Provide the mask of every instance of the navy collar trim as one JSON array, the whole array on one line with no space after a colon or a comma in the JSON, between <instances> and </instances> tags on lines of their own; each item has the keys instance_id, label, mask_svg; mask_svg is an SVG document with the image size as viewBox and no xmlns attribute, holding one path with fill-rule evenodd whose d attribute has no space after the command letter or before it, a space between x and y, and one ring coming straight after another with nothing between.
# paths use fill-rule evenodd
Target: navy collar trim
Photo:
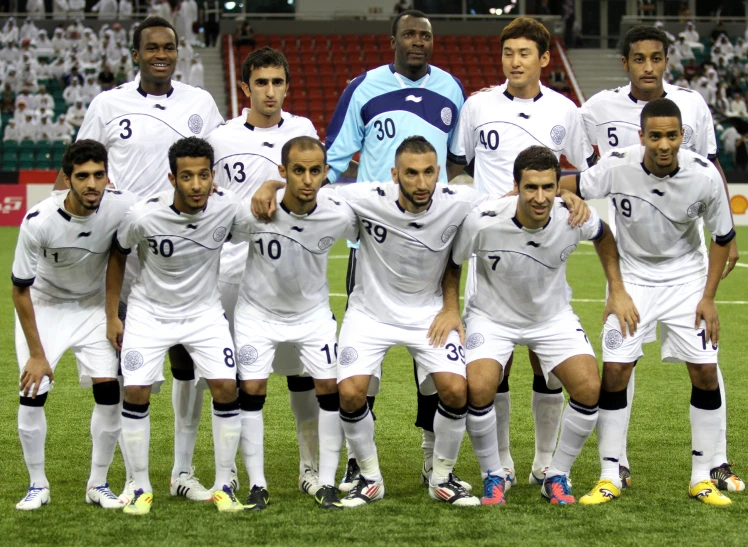
<instances>
[{"instance_id":1,"label":"navy collar trim","mask_svg":"<svg viewBox=\"0 0 748 547\"><path fill-rule=\"evenodd\" d=\"M288 209L282 201L279 204L282 210L286 212L288 214L294 214L298 216L308 216L312 214L317 208L318 203L315 203L314 207L309 212L304 215L299 215L295 213L294 213Z\"/></svg>"},{"instance_id":2,"label":"navy collar trim","mask_svg":"<svg viewBox=\"0 0 748 547\"><path fill-rule=\"evenodd\" d=\"M147 97L148 95L142 88L140 84L139 84L136 91L144 97ZM174 90L173 85L167 93L166 92L166 97L168 98L173 94Z\"/></svg>"},{"instance_id":3,"label":"navy collar trim","mask_svg":"<svg viewBox=\"0 0 748 547\"><path fill-rule=\"evenodd\" d=\"M248 122L245 122L244 126L248 129L252 131L254 131L256 127ZM285 120L282 117L281 120L276 126L273 127L277 128L280 128L283 124Z\"/></svg>"},{"instance_id":4,"label":"navy collar trim","mask_svg":"<svg viewBox=\"0 0 748 547\"><path fill-rule=\"evenodd\" d=\"M633 96L632 92L629 92L628 97L636 104L638 104L638 99L637 99ZM663 89L663 94L658 98L665 98L667 95L667 91L666 93Z\"/></svg>"},{"instance_id":5,"label":"navy collar trim","mask_svg":"<svg viewBox=\"0 0 748 547\"><path fill-rule=\"evenodd\" d=\"M507 90L509 89L505 89L503 93L505 97L509 98L508 99L513 101L516 98ZM537 102L543 96L542 91L538 91L540 92L533 98L533 102Z\"/></svg>"},{"instance_id":6,"label":"navy collar trim","mask_svg":"<svg viewBox=\"0 0 748 547\"><path fill-rule=\"evenodd\" d=\"M657 177L658 176L652 174L646 167L643 161L642 163L641 161L640 165L647 175L651 175L656 177L658 178L665 178L663 177ZM672 178L676 176L680 169L679 165L675 170L670 173L667 174L668 177Z\"/></svg>"}]
</instances>

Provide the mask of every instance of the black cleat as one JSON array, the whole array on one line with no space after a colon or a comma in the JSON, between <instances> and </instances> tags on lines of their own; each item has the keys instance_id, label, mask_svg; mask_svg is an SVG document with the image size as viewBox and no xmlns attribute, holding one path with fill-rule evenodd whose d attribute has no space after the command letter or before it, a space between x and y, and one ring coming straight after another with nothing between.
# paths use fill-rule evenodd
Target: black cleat
<instances>
[{"instance_id":1,"label":"black cleat","mask_svg":"<svg viewBox=\"0 0 748 547\"><path fill-rule=\"evenodd\" d=\"M249 495L245 506L245 510L258 511L266 509L269 502L269 495L268 490L264 487L257 486L253 486Z\"/></svg>"},{"instance_id":2,"label":"black cleat","mask_svg":"<svg viewBox=\"0 0 748 547\"><path fill-rule=\"evenodd\" d=\"M346 472L344 477L338 487L339 490L347 493L353 488L360 477L360 469L355 458L350 458L348 461Z\"/></svg>"},{"instance_id":3,"label":"black cleat","mask_svg":"<svg viewBox=\"0 0 748 547\"><path fill-rule=\"evenodd\" d=\"M343 506L337 495L337 489L333 486L327 485L329 486L323 486L318 489L314 496L316 501L322 509L327 509L336 510L343 509Z\"/></svg>"},{"instance_id":4,"label":"black cleat","mask_svg":"<svg viewBox=\"0 0 748 547\"><path fill-rule=\"evenodd\" d=\"M631 474L629 468L621 465L619 465L619 477L621 481L622 489L630 488L631 484Z\"/></svg>"},{"instance_id":5,"label":"black cleat","mask_svg":"<svg viewBox=\"0 0 748 547\"><path fill-rule=\"evenodd\" d=\"M711 482L720 490L735 492L742 492L745 488L745 484L742 479L732 472L731 465L733 464L723 463L721 466L711 469L710 474Z\"/></svg>"}]
</instances>

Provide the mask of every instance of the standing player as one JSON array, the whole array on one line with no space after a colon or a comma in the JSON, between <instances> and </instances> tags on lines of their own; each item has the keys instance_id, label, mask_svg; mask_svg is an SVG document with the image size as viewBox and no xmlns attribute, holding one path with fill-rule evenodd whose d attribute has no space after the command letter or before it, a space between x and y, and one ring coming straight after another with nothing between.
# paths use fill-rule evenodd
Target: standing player
<instances>
[{"instance_id":1,"label":"standing player","mask_svg":"<svg viewBox=\"0 0 748 547\"><path fill-rule=\"evenodd\" d=\"M467 427L484 479L483 504L504 504L505 476L499 453L495 421L494 396L515 344L526 345L534 351L540 362L546 382L564 386L570 394L557 447L546 473L541 493L553 504L575 503L568 478L572 465L595 426L600 385L597 363L587 337L570 305L571 291L566 280L566 261L582 240L593 240L611 287L606 314L616 314L623 325L626 320L635 329L636 309L623 288L615 242L609 229L595 213L577 230L568 225L569 211L557 196L561 168L553 151L541 146L532 146L520 153L514 164L514 178L518 196L484 202L470 213L457 234L451 259L455 268L474 256L477 284L465 308L468 403Z\"/></svg>"},{"instance_id":2,"label":"standing player","mask_svg":"<svg viewBox=\"0 0 748 547\"><path fill-rule=\"evenodd\" d=\"M422 135L436 148L441 182L447 182L446 160L448 148L465 95L461 83L449 73L429 64L433 49L434 38L431 23L424 13L414 10L406 10L396 16L392 25L391 46L394 51L394 62L371 70L351 81L341 96L327 130L326 143L330 168L328 178L333 183L343 174L359 181L386 181L391 179L390 171L394 163L396 149L410 135ZM422 476L426 482L430 470L434 444L433 419L438 403L437 397L424 397L418 392L419 410L415 425L424 429L423 449L425 458ZM347 293L351 293L355 280L356 264L356 248L351 248L348 266ZM349 489L357 470L355 460L351 460L342 489ZM350 162L355 152L360 152L360 163Z\"/></svg>"},{"instance_id":3,"label":"standing player","mask_svg":"<svg viewBox=\"0 0 748 547\"><path fill-rule=\"evenodd\" d=\"M310 119L291 115L281 110L289 87L290 72L287 60L282 53L266 47L249 53L242 66L242 90L250 98L251 108L243 110L242 115L212 131L206 140L214 147L216 162L216 181L219 186L229 189L242 199L250 197L262 182L277 178L282 148L293 137L306 136L318 139L317 133ZM300 375L302 368L297 352L287 345L280 344L274 371L286 374L292 409L296 422L300 455L299 476L299 489L315 495L317 481L317 437L319 408L312 378ZM233 241L225 244L221 253L221 266L219 280L222 303L233 334L234 311L239 293L239 284L246 266L249 244Z\"/></svg>"},{"instance_id":4,"label":"standing player","mask_svg":"<svg viewBox=\"0 0 748 547\"><path fill-rule=\"evenodd\" d=\"M128 190L143 198L171 188L168 183L169 168L167 154L169 146L180 138L192 135L203 137L223 122L213 99L208 92L172 80L177 61L177 34L170 22L158 17L149 17L137 26L133 36L133 58L139 67L140 81L124 84L108 92L97 95L89 107L78 135L79 139L94 139L105 145L109 154L111 180L117 188ZM189 499L207 501L211 499L211 492L203 487L193 475L192 461L198 426L202 410L203 392L195 388L193 365L183 348L175 348L169 353L173 376L172 397L175 416L175 461L172 473L172 495L184 495ZM128 264L128 273L122 301L126 303L130 284L137 268L137 261L131 260ZM128 478L122 497L126 503L130 500L132 492L131 472L127 456L124 452Z\"/></svg>"},{"instance_id":5,"label":"standing player","mask_svg":"<svg viewBox=\"0 0 748 547\"><path fill-rule=\"evenodd\" d=\"M120 431L119 404L120 395L117 374L118 362L116 353L106 341L106 326L104 281L108 254L118 225L136 198L128 192L105 190L107 183L107 150L98 142L84 139L69 146L62 159L63 181L69 190L57 192L30 210L22 223L12 269L13 299L16 311L16 348L21 375L21 391L18 418L19 435L31 483L26 495L15 507L21 510L34 510L50 502L50 490L44 467L46 432L47 428L44 407L54 376L53 372L64 352L70 348L76 357L81 385L92 386L95 403L91 421L92 463L85 500L108 509L122 508L123 504L109 489L107 473L113 457Z\"/></svg>"},{"instance_id":6,"label":"standing player","mask_svg":"<svg viewBox=\"0 0 748 547\"><path fill-rule=\"evenodd\" d=\"M714 130L714 123L708 106L701 95L691 90L669 84L662 79L667 66L668 39L663 31L654 27L641 25L630 28L622 42L622 64L630 79L629 85L612 90L603 90L592 97L580 108L587 136L592 144L597 146L601 155L606 155L609 151L640 144L639 121L642 109L650 101L657 98L666 97L676 103L681 113L684 131L682 147L709 159L722 174L721 167L717 158L717 147ZM726 455L726 405L724 384L721 372L718 368L722 400L721 410L722 420L719 445L712 467L712 477L723 490L742 491L745 486L743 481L732 472ZM624 440L620 460L620 475L624 489L630 485L630 465L627 457L626 440L635 386L635 367L626 390L628 412L624 426ZM739 257L735 238L730 244L730 254L725 276L733 269ZM615 231L613 204L609 201L609 215L611 227ZM647 340L654 341L656 333L647 333ZM601 420L606 420L604 410L601 414Z\"/></svg>"},{"instance_id":7,"label":"standing player","mask_svg":"<svg viewBox=\"0 0 748 547\"><path fill-rule=\"evenodd\" d=\"M208 203L213 186L213 150L203 139L192 137L176 141L169 149L170 177L174 190L161 192L135 205L121 223L107 276L107 337L122 354L122 368L125 384L125 396L122 412L122 432L133 474L135 492L124 512L140 516L150 512L153 495L148 470L150 431L149 403L152 387L162 384L164 358L169 348L182 343L195 362L198 376L205 379L213 398L213 440L216 466L213 501L220 512L242 511L244 506L236 500L230 482L241 432L241 421L236 386L236 366L233 342L220 300L217 284L221 246L230 235L232 227L247 218L248 213L232 193L217 190ZM123 341L122 325L117 312L124 273L125 256L137 245L141 272L133 285Z\"/></svg>"},{"instance_id":8,"label":"standing player","mask_svg":"<svg viewBox=\"0 0 748 547\"><path fill-rule=\"evenodd\" d=\"M242 451L252 487L246 506L253 510L265 509L269 498L264 472L264 430L262 409L266 398L268 377L272 371L283 373L285 362L272 363L279 343L293 343L299 352L304 371L313 378L319 407L320 473L315 498L323 509L342 509L335 485L335 475L343 442L343 433L340 420L336 370L337 358L337 323L330 309L327 276L328 254L334 242L342 238L358 240L357 217L341 197L317 193L327 174L324 144L311 137L295 137L282 147L280 174L287 182L279 210L269 224L253 220L248 227L233 231L234 239L249 241L251 245L234 318L242 414Z\"/></svg>"},{"instance_id":9,"label":"standing player","mask_svg":"<svg viewBox=\"0 0 748 547\"><path fill-rule=\"evenodd\" d=\"M727 505L731 503L711 482L710 469L719 442L722 404L717 364L719 325L714 299L729 253L729 244L735 235L728 202L719 171L707 159L680 147L685 133L679 108L672 100L660 98L649 101L641 112L641 144L610 152L598 165L577 178L566 177L562 184L587 199L610 198L614 203L623 280L641 315L640 328L628 336L610 317L605 323L603 333L603 387L600 400L601 415L597 426L602 469L600 482L580 502L586 504L605 503L620 496L622 486L618 460L623 443L627 410L626 388L633 365L643 355L642 347L659 322L662 339L662 360L666 362L686 362L692 385L690 415L692 438L692 472L688 495L708 504ZM713 237L707 261L701 218Z\"/></svg>"},{"instance_id":10,"label":"standing player","mask_svg":"<svg viewBox=\"0 0 748 547\"><path fill-rule=\"evenodd\" d=\"M577 108L570 100L540 83L541 71L550 61L550 34L543 24L531 18L517 17L501 33L502 63L507 82L488 91L471 96L463 107L450 148L449 163L450 179L462 171L470 161L475 160L475 189L495 197L501 197L513 189L513 166L518 154L530 146L540 144L552 150L558 158L563 153L578 169L585 169L596 160L595 154L584 133L582 121ZM538 359L530 352L530 360L534 372L532 406L535 423L535 453L529 484L542 484L545 470L549 466L558 435L564 403L562 388L550 388L546 382ZM495 397L498 436L502 462L506 469L509 488L515 479L514 463L510 453L509 427L510 399L508 379L511 365L510 359ZM465 297L468 301L475 283L474 267L470 266Z\"/></svg>"}]
</instances>

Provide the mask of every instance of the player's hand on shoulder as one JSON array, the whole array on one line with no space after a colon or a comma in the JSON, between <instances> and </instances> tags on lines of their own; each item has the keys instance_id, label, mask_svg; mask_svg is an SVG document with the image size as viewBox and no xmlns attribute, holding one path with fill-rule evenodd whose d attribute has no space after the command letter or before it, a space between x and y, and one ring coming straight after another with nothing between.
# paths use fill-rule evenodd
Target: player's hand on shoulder
<instances>
[{"instance_id":1,"label":"player's hand on shoulder","mask_svg":"<svg viewBox=\"0 0 748 547\"><path fill-rule=\"evenodd\" d=\"M705 330L706 340L716 347L719 340L719 319L716 304L713 298L707 297L702 297L696 309L695 329L700 329L702 320L705 322Z\"/></svg>"},{"instance_id":2,"label":"player's hand on shoulder","mask_svg":"<svg viewBox=\"0 0 748 547\"><path fill-rule=\"evenodd\" d=\"M446 344L449 333L454 330L458 332L460 339L460 343L464 345L465 334L462 319L458 310L452 309L443 309L434 319L428 331L428 335L430 345L435 348L442 347Z\"/></svg>"},{"instance_id":3,"label":"player's hand on shoulder","mask_svg":"<svg viewBox=\"0 0 748 547\"><path fill-rule=\"evenodd\" d=\"M610 287L603 315L603 325L607 321L608 317L612 314L618 318L620 326L620 332L625 339L628 331L629 335L635 335L640 319L640 315L632 299L623 286L623 285L616 287Z\"/></svg>"},{"instance_id":4,"label":"player's hand on shoulder","mask_svg":"<svg viewBox=\"0 0 748 547\"><path fill-rule=\"evenodd\" d=\"M251 209L252 213L256 218L265 222L270 222L277 208L276 196L277 190L285 186L284 182L270 180L263 183L253 195L251 201Z\"/></svg>"},{"instance_id":5,"label":"player's hand on shoulder","mask_svg":"<svg viewBox=\"0 0 748 547\"><path fill-rule=\"evenodd\" d=\"M107 333L106 335L107 339L116 351L121 351L123 336L123 323L118 317L107 318Z\"/></svg>"},{"instance_id":6,"label":"player's hand on shoulder","mask_svg":"<svg viewBox=\"0 0 748 547\"><path fill-rule=\"evenodd\" d=\"M574 193L567 190L561 190L560 195L570 213L568 223L573 227L580 227L591 217L591 211L588 204L581 198Z\"/></svg>"},{"instance_id":7,"label":"player's hand on shoulder","mask_svg":"<svg viewBox=\"0 0 748 547\"><path fill-rule=\"evenodd\" d=\"M36 357L32 356L28 360L24 368L20 381L20 390L25 397L35 398L38 392L42 380L45 376L49 377L49 381L52 382L54 378L54 373L45 356Z\"/></svg>"}]
</instances>

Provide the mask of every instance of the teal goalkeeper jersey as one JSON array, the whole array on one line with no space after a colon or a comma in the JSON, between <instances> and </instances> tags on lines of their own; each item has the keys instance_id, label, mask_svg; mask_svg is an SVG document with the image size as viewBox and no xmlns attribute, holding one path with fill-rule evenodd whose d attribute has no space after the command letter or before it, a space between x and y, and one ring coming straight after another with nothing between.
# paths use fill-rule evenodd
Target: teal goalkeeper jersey
<instances>
[{"instance_id":1,"label":"teal goalkeeper jersey","mask_svg":"<svg viewBox=\"0 0 748 547\"><path fill-rule=\"evenodd\" d=\"M408 137L417 135L426 138L436 149L441 170L439 182L447 182L446 160L450 141L465 99L465 92L459 80L437 67L429 66L427 74L415 82L395 72L391 63L369 71L351 81L340 97L326 134L327 162L330 167L328 179L334 183L346 169L352 157L357 151L361 151L357 181L390 181L396 148Z\"/></svg>"}]
</instances>

